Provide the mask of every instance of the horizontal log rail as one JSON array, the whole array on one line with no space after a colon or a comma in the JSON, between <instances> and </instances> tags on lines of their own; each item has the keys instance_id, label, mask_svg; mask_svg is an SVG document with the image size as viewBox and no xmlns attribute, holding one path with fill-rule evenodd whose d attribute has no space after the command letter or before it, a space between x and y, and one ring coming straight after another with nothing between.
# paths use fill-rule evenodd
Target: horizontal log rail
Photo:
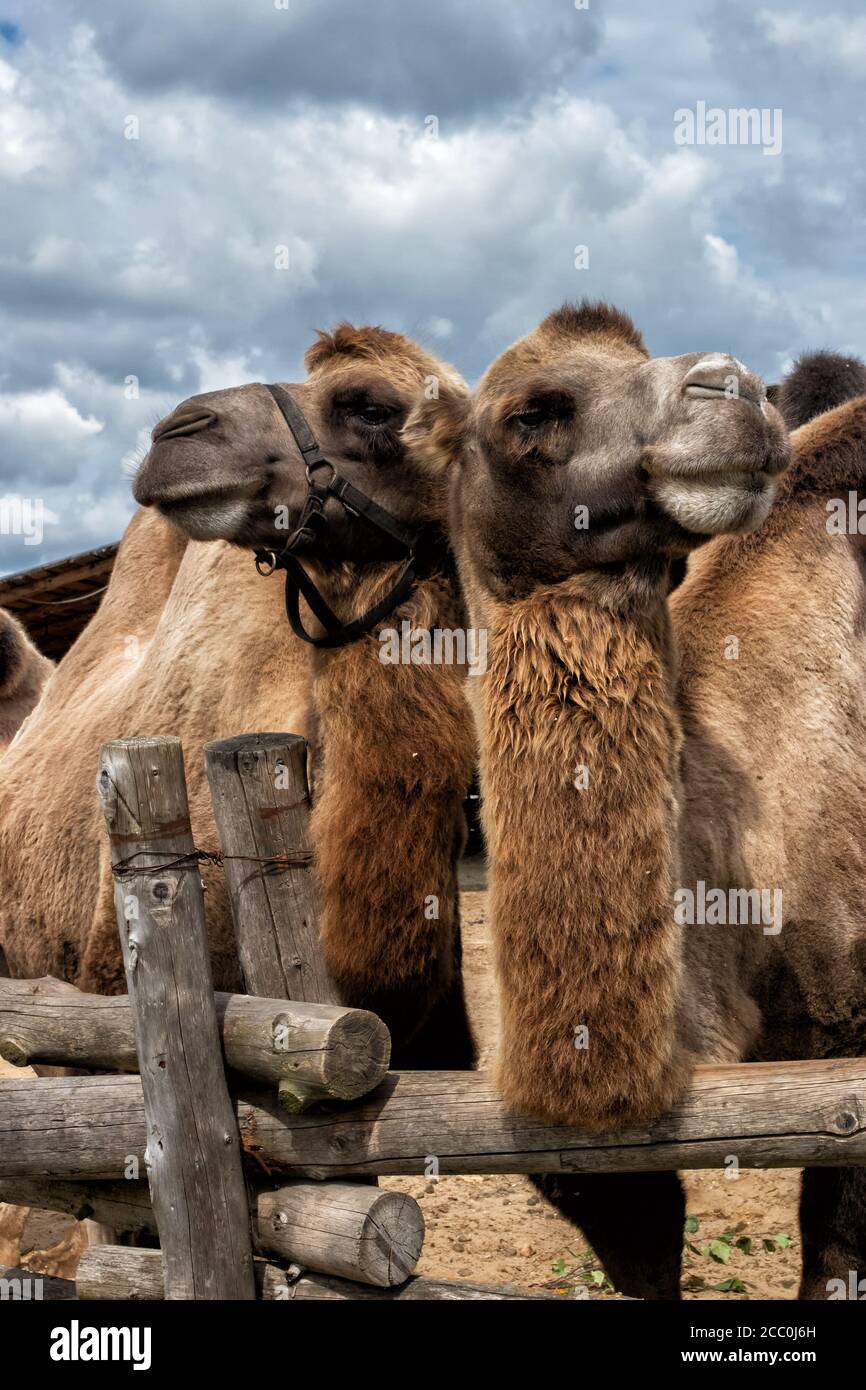
<instances>
[{"instance_id":1,"label":"horizontal log rail","mask_svg":"<svg viewBox=\"0 0 866 1390\"><path fill-rule=\"evenodd\" d=\"M345 1301L370 1300L406 1301L520 1301L557 1298L554 1293L521 1293L507 1286L494 1286L458 1281L412 1278L398 1287L364 1286L335 1277L305 1274L295 1278L280 1266L257 1259L254 1264L258 1298L267 1301ZM163 1272L160 1251L102 1245L85 1251L79 1264L74 1286L70 1281L62 1296L87 1300L158 1301L164 1298Z\"/></svg>"},{"instance_id":2,"label":"horizontal log rail","mask_svg":"<svg viewBox=\"0 0 866 1390\"><path fill-rule=\"evenodd\" d=\"M216 992L214 1001L227 1065L247 1077L277 1084L285 1081L309 1102L325 1099L355 1099L376 1087L386 1075L390 1054L390 1038L385 1024L374 1014L365 1010ZM128 996L100 996L80 992L73 986L48 977L38 980L0 980L0 1057L14 1064L41 1063L137 1073L138 1057Z\"/></svg>"},{"instance_id":3,"label":"horizontal log rail","mask_svg":"<svg viewBox=\"0 0 866 1390\"><path fill-rule=\"evenodd\" d=\"M157 1228L146 1179L117 1181L103 1180L83 1181L29 1176L25 1177L0 1178L0 1203L33 1208L72 1215L78 1220L91 1219L117 1231L137 1234L143 1232L157 1234Z\"/></svg>"},{"instance_id":4,"label":"horizontal log rail","mask_svg":"<svg viewBox=\"0 0 866 1390\"><path fill-rule=\"evenodd\" d=\"M433 1159L440 1174L624 1171L722 1167L733 1159L744 1167L840 1166L866 1163L866 1058L699 1067L684 1101L657 1121L604 1134L509 1115L487 1076L471 1072L391 1072L372 1096L328 1112L287 1116L272 1099L235 1101L241 1138L253 1172L322 1178L428 1173ZM0 1080L0 1177L119 1178L129 1175L131 1158L144 1154L145 1124L140 1079L134 1076Z\"/></svg>"}]
</instances>

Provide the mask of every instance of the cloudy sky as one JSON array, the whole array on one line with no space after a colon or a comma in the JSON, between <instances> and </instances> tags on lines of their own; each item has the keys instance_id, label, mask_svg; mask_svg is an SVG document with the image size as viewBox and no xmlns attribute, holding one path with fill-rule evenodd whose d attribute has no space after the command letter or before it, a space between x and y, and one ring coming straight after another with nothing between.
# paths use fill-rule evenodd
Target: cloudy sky
<instances>
[{"instance_id":1,"label":"cloudy sky","mask_svg":"<svg viewBox=\"0 0 866 1390\"><path fill-rule=\"evenodd\" d=\"M340 318L383 324L419 338L474 379L503 347L566 297L608 297L634 315L655 354L728 349L771 379L805 346L866 352L866 282L863 277L866 26L861 0L762 4L760 0L587 0L371 0L0 0L0 573L20 569L116 539L131 512L129 470L156 419L187 395L252 379L297 379L313 331ZM782 152L765 155L762 144L683 144L675 111L711 108L781 111ZM33 545L14 532L18 498L45 507L44 540Z\"/></svg>"}]
</instances>

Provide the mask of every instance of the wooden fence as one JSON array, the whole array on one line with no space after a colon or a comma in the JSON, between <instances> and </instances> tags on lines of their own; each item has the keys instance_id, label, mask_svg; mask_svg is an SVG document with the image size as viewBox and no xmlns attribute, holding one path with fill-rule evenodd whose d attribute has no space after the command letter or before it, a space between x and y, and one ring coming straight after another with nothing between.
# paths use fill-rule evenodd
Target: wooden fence
<instances>
[{"instance_id":1,"label":"wooden fence","mask_svg":"<svg viewBox=\"0 0 866 1390\"><path fill-rule=\"evenodd\" d=\"M28 1073L0 1083L0 1201L91 1217L115 1230L158 1237L159 1249L94 1244L82 1255L74 1291L55 1280L59 1296L101 1299L499 1299L532 1297L504 1289L413 1277L423 1244L423 1217L413 1198L375 1186L378 1175L455 1174L622 1171L723 1166L733 1155L743 1167L866 1164L866 1058L699 1068L688 1096L673 1112L650 1124L601 1135L509 1115L483 1073L388 1071L390 1041L384 1024L370 1012L339 1006L319 948L315 881L311 871L305 743L291 735L257 735L210 745L205 752L247 995L212 991L198 853L190 829L180 742L170 738L122 740L102 749L98 785L115 863L117 913L129 995L92 997L56 980L0 981L0 1056ZM69 1066L101 1073L39 1078L31 1065Z\"/></svg>"}]
</instances>

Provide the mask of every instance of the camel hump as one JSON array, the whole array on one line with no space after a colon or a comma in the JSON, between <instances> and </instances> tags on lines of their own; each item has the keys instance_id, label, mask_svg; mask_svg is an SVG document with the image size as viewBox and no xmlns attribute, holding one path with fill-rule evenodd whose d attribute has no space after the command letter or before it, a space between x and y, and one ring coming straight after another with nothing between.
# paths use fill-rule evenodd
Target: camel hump
<instances>
[{"instance_id":1,"label":"camel hump","mask_svg":"<svg viewBox=\"0 0 866 1390\"><path fill-rule=\"evenodd\" d=\"M790 431L796 430L816 417L866 393L866 364L859 358L826 351L802 353L780 385L771 389L773 402L782 415Z\"/></svg>"},{"instance_id":2,"label":"camel hump","mask_svg":"<svg viewBox=\"0 0 866 1390\"><path fill-rule=\"evenodd\" d=\"M793 432L791 437L794 453L793 464L783 483L788 495L811 495L827 498L857 494L866 495L866 393L817 416Z\"/></svg>"},{"instance_id":3,"label":"camel hump","mask_svg":"<svg viewBox=\"0 0 866 1390\"><path fill-rule=\"evenodd\" d=\"M866 364L858 357L825 351L803 353L779 386L773 389L772 399L791 431L794 459L785 481L783 494L830 497L842 490L858 491L866 488Z\"/></svg>"}]
</instances>

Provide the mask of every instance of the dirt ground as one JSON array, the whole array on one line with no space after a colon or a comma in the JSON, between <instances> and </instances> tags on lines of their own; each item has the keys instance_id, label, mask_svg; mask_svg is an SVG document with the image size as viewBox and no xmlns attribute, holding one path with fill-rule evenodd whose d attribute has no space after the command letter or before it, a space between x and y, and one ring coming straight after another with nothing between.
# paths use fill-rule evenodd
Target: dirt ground
<instances>
[{"instance_id":1,"label":"dirt ground","mask_svg":"<svg viewBox=\"0 0 866 1390\"><path fill-rule=\"evenodd\" d=\"M382 1179L382 1185L410 1193L420 1202L426 1222L426 1240L417 1273L436 1278L463 1278L488 1283L504 1283L531 1290L562 1289L571 1297L575 1286L615 1298L586 1242L567 1222L549 1208L523 1176L444 1177L435 1182L420 1178ZM704 1170L686 1173L688 1225L698 1225L686 1238L694 1248L685 1250L683 1292L688 1299L750 1299L795 1298L801 1274L797 1215L799 1172L792 1170L742 1171L732 1180L717 1172ZM464 962L471 1013L485 1066L496 1043L497 1012L484 891L462 892ZM481 881L470 873L463 882Z\"/></svg>"},{"instance_id":2,"label":"dirt ground","mask_svg":"<svg viewBox=\"0 0 866 1390\"><path fill-rule=\"evenodd\" d=\"M584 1239L538 1197L525 1177L465 1176L429 1181L423 1178L385 1179L382 1185L413 1194L420 1204L426 1221L426 1239L418 1273L437 1278L460 1278L536 1291L554 1289L571 1298L579 1287L602 1297L616 1297ZM684 1263L683 1293L693 1299L759 1299L796 1297L800 1269L797 1206L799 1173L785 1170L743 1171L734 1181L712 1170L686 1173L690 1230ZM20 1263L38 1273L72 1277L89 1233L72 1219L0 1206L0 1265ZM470 862L461 875L465 965L471 1012L485 1066L495 1044L497 1017L482 871Z\"/></svg>"}]
</instances>

